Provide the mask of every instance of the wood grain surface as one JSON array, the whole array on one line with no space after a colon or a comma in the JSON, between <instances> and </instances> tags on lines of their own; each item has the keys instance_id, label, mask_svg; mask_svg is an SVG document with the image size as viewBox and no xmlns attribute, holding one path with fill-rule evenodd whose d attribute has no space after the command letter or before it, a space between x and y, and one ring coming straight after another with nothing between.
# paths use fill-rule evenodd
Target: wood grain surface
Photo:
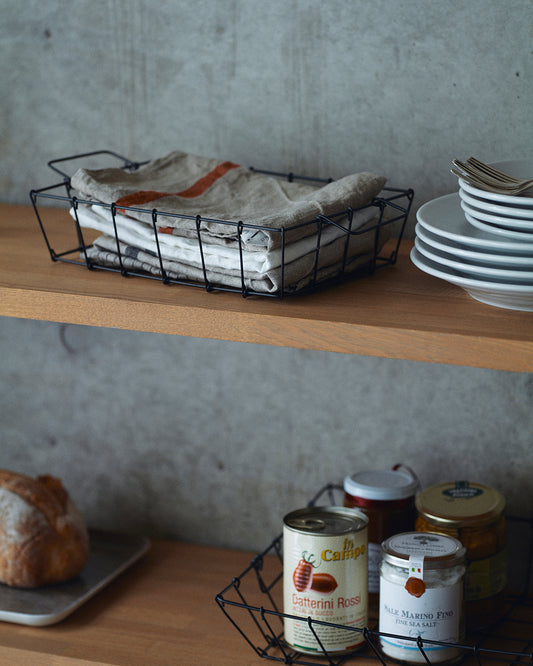
<instances>
[{"instance_id":1,"label":"wood grain surface","mask_svg":"<svg viewBox=\"0 0 533 666\"><path fill-rule=\"evenodd\" d=\"M0 665L26 664L30 665L109 664L124 666L139 666L233 664L253 665L262 662L216 605L215 596L250 562L251 554L185 544L159 541L152 543L151 549L144 557L98 594L60 623L44 627L34 627L0 622Z\"/></svg>"},{"instance_id":2,"label":"wood grain surface","mask_svg":"<svg viewBox=\"0 0 533 666\"><path fill-rule=\"evenodd\" d=\"M32 206L1 204L0 209L1 258L0 265L0 314L6 316L271 345L516 371L533 371L533 314L492 307L475 301L462 289L421 272L409 260L410 241L403 242L397 264L370 276L312 294L280 299L260 297L241 298L240 294L221 292L209 293L191 286L165 285L161 282L51 261ZM71 218L65 210L39 207L53 250L60 252L77 247Z\"/></svg>"}]
</instances>

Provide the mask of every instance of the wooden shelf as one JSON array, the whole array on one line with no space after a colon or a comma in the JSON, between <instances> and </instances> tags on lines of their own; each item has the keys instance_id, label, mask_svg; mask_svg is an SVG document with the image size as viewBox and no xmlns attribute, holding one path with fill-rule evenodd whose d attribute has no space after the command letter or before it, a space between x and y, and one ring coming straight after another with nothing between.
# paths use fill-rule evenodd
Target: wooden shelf
<instances>
[{"instance_id":1,"label":"wooden shelf","mask_svg":"<svg viewBox=\"0 0 533 666\"><path fill-rule=\"evenodd\" d=\"M367 278L309 296L284 299L242 298L236 294L210 293L189 287L165 286L155 281L131 278L51 261L31 206L0 205L0 315L179 335L517 371L533 372L533 315L494 308L473 301L463 290L426 275L413 266L408 257L411 244L404 242L397 265ZM59 625L37 628L0 622L0 664L65 665L94 663L133 666L179 664L250 665L262 662L216 605L214 596L248 565L251 554L189 544L157 541L140 561ZM66 212L50 208L42 211L47 228L62 245L72 229ZM356 661L363 666L372 661L361 658Z\"/></svg>"},{"instance_id":2,"label":"wooden shelf","mask_svg":"<svg viewBox=\"0 0 533 666\"><path fill-rule=\"evenodd\" d=\"M252 666L261 662L217 606L214 596L250 562L250 554L186 544L159 541L153 543L149 552L137 563L63 621L52 626L34 627L0 622L0 665L27 664L32 666L86 664L93 663L126 666L166 666L170 664L199 665L217 664L221 666L239 664Z\"/></svg>"},{"instance_id":3,"label":"wooden shelf","mask_svg":"<svg viewBox=\"0 0 533 666\"><path fill-rule=\"evenodd\" d=\"M156 281L119 275L51 261L32 207L3 204L0 208L1 257L0 266L0 315L133 330L364 355L517 371L533 372L533 314L507 310L477 303L464 290L419 271L409 260L410 241L403 242L397 265L374 275L310 295L286 298L282 300L258 297L243 298L238 294L218 292L209 293L192 287L162 284ZM41 209L47 231L58 244L70 248L75 247L75 241L68 245L73 226L67 213L53 208Z\"/></svg>"},{"instance_id":4,"label":"wooden shelf","mask_svg":"<svg viewBox=\"0 0 533 666\"><path fill-rule=\"evenodd\" d=\"M0 622L0 666L19 664L35 666L87 666L91 664L122 666L167 666L171 664L193 666L259 666L264 662L216 604L215 597L251 562L252 554L219 548L166 541L154 541L149 551L136 563L61 622L50 626L36 627ZM465 666L491 663L491 655L483 650L510 650L514 655L502 651L501 664L519 663L513 660L517 652L526 653L530 648L533 606L528 602L515 608L505 622L488 637L470 637L468 645L481 644L480 662L472 655L466 654ZM228 607L228 612L254 646L263 649L268 644L237 596L242 608ZM372 666L377 660L368 647L347 662L357 666ZM262 573L277 561L272 570L279 570L279 562L272 556L265 556ZM256 593L251 607L259 609L265 600L265 594L259 600ZM270 625L276 633L281 628L270 616ZM274 649L269 654L279 659L281 652ZM259 587L252 571L253 586L259 593ZM371 619L369 626L377 628L376 619ZM244 594L248 604L248 589L245 583ZM273 608L268 600L266 608Z\"/></svg>"}]
</instances>

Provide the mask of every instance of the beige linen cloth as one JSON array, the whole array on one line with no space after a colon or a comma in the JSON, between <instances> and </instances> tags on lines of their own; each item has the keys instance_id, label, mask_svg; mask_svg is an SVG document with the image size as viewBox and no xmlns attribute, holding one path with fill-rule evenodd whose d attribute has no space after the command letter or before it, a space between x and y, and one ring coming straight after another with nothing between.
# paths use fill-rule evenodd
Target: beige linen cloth
<instances>
[{"instance_id":1,"label":"beige linen cloth","mask_svg":"<svg viewBox=\"0 0 533 666\"><path fill-rule=\"evenodd\" d=\"M350 207L355 209L351 230L370 226L378 211L376 207L362 208L378 195L386 182L384 177L366 172L348 176L322 186L297 183L258 173L235 164L175 151L132 172L117 168L94 170L78 169L70 183L79 193L81 198L96 202L92 207L80 204L76 213L81 225L103 230L106 234L89 250L90 257L114 266L120 263L109 204L115 204L119 247L125 267L157 273L161 267L156 250L152 210L157 209L156 226L164 267L171 279L205 281L198 243L198 222L210 281L224 285L241 287L243 275L248 281L247 287L261 291L276 291L280 286L301 285L310 280L315 268L317 224L317 216L335 217L339 227L325 220L320 228L321 238L318 266L320 275L329 275L344 255L352 268L370 259L374 248L374 233L351 236L349 240L342 226L347 220L338 216ZM282 248L285 259L284 285L280 285ZM381 229L380 241L386 240ZM190 259L195 249L198 256ZM102 208L97 202L109 205Z\"/></svg>"},{"instance_id":2,"label":"beige linen cloth","mask_svg":"<svg viewBox=\"0 0 533 666\"><path fill-rule=\"evenodd\" d=\"M156 159L132 172L117 168L94 170L79 169L71 178L71 185L84 197L109 204L114 202L132 217L151 223L151 215L130 209L137 208L190 216L192 220L163 216L159 223L163 227L171 227L177 235L196 237L195 219L199 213L205 220L202 224L203 233L217 239L235 239L237 235L236 222L263 228L259 233L254 228L244 228L243 241L254 249L254 245L268 249L281 245L280 228L289 229L285 243L315 232L313 225L296 226L314 219L318 215L330 216L352 207L357 208L370 202L382 189L387 180L382 176L365 172L347 176L320 187L298 182L292 182L261 174L235 164L175 151L163 157ZM234 224L221 224L207 220L225 220Z\"/></svg>"},{"instance_id":3,"label":"beige linen cloth","mask_svg":"<svg viewBox=\"0 0 533 666\"><path fill-rule=\"evenodd\" d=\"M275 294L281 290L288 293L295 292L306 287L314 280L318 283L330 278L337 277L341 271L348 274L369 263L374 256L375 233L371 232L358 236L346 238L337 237L331 242L321 247L318 258L315 250L284 264L283 273L280 265L261 272L246 269L246 255L243 260L243 270L237 267L221 269L216 264L205 262L205 276L204 267L197 262L188 263L175 259L162 258L163 269L170 280L198 282L204 284L206 279L213 286L221 286L240 289L244 286L248 290ZM104 234L94 241L93 246L88 249L87 256L99 264L136 271L147 272L157 276L162 276L159 255L153 251L119 241L120 256L117 250L117 239ZM386 241L390 236L387 226L380 230L380 244ZM344 264L338 259L344 252L346 240L348 241L347 259Z\"/></svg>"}]
</instances>

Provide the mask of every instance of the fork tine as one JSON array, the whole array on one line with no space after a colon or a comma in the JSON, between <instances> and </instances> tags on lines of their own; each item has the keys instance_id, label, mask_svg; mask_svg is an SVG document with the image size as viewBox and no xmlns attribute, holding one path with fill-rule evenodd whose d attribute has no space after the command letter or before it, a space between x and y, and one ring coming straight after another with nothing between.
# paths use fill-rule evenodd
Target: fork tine
<instances>
[{"instance_id":1,"label":"fork tine","mask_svg":"<svg viewBox=\"0 0 533 666\"><path fill-rule=\"evenodd\" d=\"M520 180L510 175L498 170L491 166L480 161L473 157L469 157L467 161L470 165L486 173L493 178L501 180L505 182L512 182L516 183L521 181Z\"/></svg>"},{"instance_id":2,"label":"fork tine","mask_svg":"<svg viewBox=\"0 0 533 666\"><path fill-rule=\"evenodd\" d=\"M483 162L472 156L470 156L466 161L476 167L489 173L506 179L518 180L520 179L515 178L509 174L501 171L497 169L489 164Z\"/></svg>"},{"instance_id":3,"label":"fork tine","mask_svg":"<svg viewBox=\"0 0 533 666\"><path fill-rule=\"evenodd\" d=\"M499 176L495 176L490 173L488 173L486 169L478 167L467 160L465 167L474 175L479 178L489 182L494 182L503 186L510 182L505 178Z\"/></svg>"},{"instance_id":4,"label":"fork tine","mask_svg":"<svg viewBox=\"0 0 533 666\"><path fill-rule=\"evenodd\" d=\"M495 188L488 185L477 179L471 177L462 171L453 168L449 170L455 175L463 180L475 188L491 192L494 192Z\"/></svg>"},{"instance_id":5,"label":"fork tine","mask_svg":"<svg viewBox=\"0 0 533 666\"><path fill-rule=\"evenodd\" d=\"M505 190L512 195L517 195L528 192L528 191L533 190L533 178L528 180L524 181L517 185L509 191Z\"/></svg>"},{"instance_id":6,"label":"fork tine","mask_svg":"<svg viewBox=\"0 0 533 666\"><path fill-rule=\"evenodd\" d=\"M462 172L478 182L482 182L489 186L504 189L514 187L517 183L509 183L493 177L478 169L474 166L472 164L464 163L458 160L452 160L452 163Z\"/></svg>"},{"instance_id":7,"label":"fork tine","mask_svg":"<svg viewBox=\"0 0 533 666\"><path fill-rule=\"evenodd\" d=\"M485 191L496 192L512 196L516 196L526 192L533 191L533 179L530 179L511 183L493 179L483 172L478 170L471 164L467 164L455 159L451 161L455 168L451 168L451 173L477 188Z\"/></svg>"}]
</instances>

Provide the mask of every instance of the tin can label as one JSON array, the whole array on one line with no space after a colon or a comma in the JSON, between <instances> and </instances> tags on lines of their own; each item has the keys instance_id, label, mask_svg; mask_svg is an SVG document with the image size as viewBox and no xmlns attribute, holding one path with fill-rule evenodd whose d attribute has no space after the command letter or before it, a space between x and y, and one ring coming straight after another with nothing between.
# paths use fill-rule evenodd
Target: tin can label
<instances>
[{"instance_id":1,"label":"tin can label","mask_svg":"<svg viewBox=\"0 0 533 666\"><path fill-rule=\"evenodd\" d=\"M368 576L367 537L367 519L357 511L350 509L342 509L362 518L360 522L355 521L351 530L342 530L342 534L320 533L315 509L312 518L317 524L317 530L296 530L284 525L284 615L295 616L301 619L285 617L284 622L285 641L300 652L311 653L336 653L354 650L362 645L365 639L361 630L367 625L367 580Z\"/></svg>"}]
</instances>

